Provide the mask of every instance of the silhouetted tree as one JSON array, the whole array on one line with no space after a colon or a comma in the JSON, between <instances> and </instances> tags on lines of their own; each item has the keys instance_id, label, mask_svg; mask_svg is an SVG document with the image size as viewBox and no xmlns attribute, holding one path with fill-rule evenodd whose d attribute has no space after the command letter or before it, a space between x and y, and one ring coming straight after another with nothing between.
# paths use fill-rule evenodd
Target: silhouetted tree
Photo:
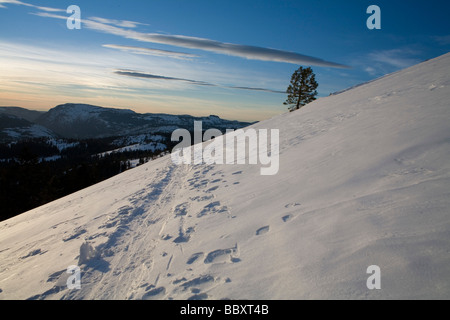
<instances>
[{"instance_id":1,"label":"silhouetted tree","mask_svg":"<svg viewBox=\"0 0 450 320\"><path fill-rule=\"evenodd\" d=\"M289 110L292 111L299 109L303 106L315 100L316 100L317 90L318 84L315 79L315 75L310 67L306 68L300 67L292 75L289 87L287 89L288 97L284 104L289 106Z\"/></svg>"}]
</instances>

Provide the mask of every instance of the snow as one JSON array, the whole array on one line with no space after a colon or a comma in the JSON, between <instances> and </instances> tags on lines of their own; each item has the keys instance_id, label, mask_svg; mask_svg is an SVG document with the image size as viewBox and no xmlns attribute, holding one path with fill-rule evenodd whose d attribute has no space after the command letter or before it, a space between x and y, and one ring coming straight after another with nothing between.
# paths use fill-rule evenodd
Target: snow
<instances>
[{"instance_id":1,"label":"snow","mask_svg":"<svg viewBox=\"0 0 450 320\"><path fill-rule=\"evenodd\" d=\"M127 146L119 148L99 154L101 156L110 155L108 154L115 153L125 152L138 151L150 151L154 152L158 150L162 151L168 148L167 147L166 145L158 142L151 142L149 143L140 143Z\"/></svg>"},{"instance_id":2,"label":"snow","mask_svg":"<svg viewBox=\"0 0 450 320\"><path fill-rule=\"evenodd\" d=\"M134 111L125 109L117 109L105 108L91 105L83 104L66 104L58 106L51 110L52 114L49 119L49 121L54 121L57 119L54 117L60 117L59 121L64 121L68 123L72 123L76 120L89 120L93 118L99 118L100 114L106 111L110 111L119 112L123 114L134 114Z\"/></svg>"},{"instance_id":3,"label":"snow","mask_svg":"<svg viewBox=\"0 0 450 320\"><path fill-rule=\"evenodd\" d=\"M134 168L139 165L140 159L131 159L133 160L129 160L130 164L130 168Z\"/></svg>"},{"instance_id":4,"label":"snow","mask_svg":"<svg viewBox=\"0 0 450 320\"><path fill-rule=\"evenodd\" d=\"M79 142L69 142L65 140L59 139L49 139L49 144L50 144L56 147L60 152L67 149L75 147L79 145Z\"/></svg>"},{"instance_id":5,"label":"snow","mask_svg":"<svg viewBox=\"0 0 450 320\"><path fill-rule=\"evenodd\" d=\"M0 223L0 299L314 299L450 299L450 151L450 53L410 68L326 98L322 98L294 112L284 114L256 124L252 128L280 129L280 169L276 176L261 176L259 165L175 165L167 155L59 200ZM67 267L76 265L81 268L81 290L71 290L66 287ZM368 266L379 265L381 272L381 290L369 290L366 285Z\"/></svg>"},{"instance_id":6,"label":"snow","mask_svg":"<svg viewBox=\"0 0 450 320\"><path fill-rule=\"evenodd\" d=\"M13 138L17 138L21 136L23 134L20 132L17 131L19 130L11 129L5 129L2 131L8 135Z\"/></svg>"},{"instance_id":7,"label":"snow","mask_svg":"<svg viewBox=\"0 0 450 320\"><path fill-rule=\"evenodd\" d=\"M49 162L56 161L62 158L61 157L60 155L54 155L52 156L41 158L40 158L39 162Z\"/></svg>"},{"instance_id":8,"label":"snow","mask_svg":"<svg viewBox=\"0 0 450 320\"><path fill-rule=\"evenodd\" d=\"M156 119L160 121L162 122L160 123L171 123L176 122L174 123L179 123L183 120L178 116L177 115L159 114L149 114L147 115L146 115L145 119L149 121L153 121Z\"/></svg>"},{"instance_id":9,"label":"snow","mask_svg":"<svg viewBox=\"0 0 450 320\"><path fill-rule=\"evenodd\" d=\"M68 104L59 106L49 111L53 113L53 117L50 117L50 120L56 120L55 116L61 117L67 122L72 122L77 119L84 120L94 117L98 117L102 110L100 107L93 106L80 104Z\"/></svg>"},{"instance_id":10,"label":"snow","mask_svg":"<svg viewBox=\"0 0 450 320\"><path fill-rule=\"evenodd\" d=\"M12 128L4 129L3 132L13 138L17 138L25 136L32 138L53 138L54 134L51 131L44 127L40 125L32 124L34 125L28 126L30 127L16 128Z\"/></svg>"},{"instance_id":11,"label":"snow","mask_svg":"<svg viewBox=\"0 0 450 320\"><path fill-rule=\"evenodd\" d=\"M114 140L113 144L118 145L122 145L127 144L131 145L132 144L142 143L150 141L160 141L164 140L164 137L160 135L145 134L141 134L139 135L125 136Z\"/></svg>"}]
</instances>

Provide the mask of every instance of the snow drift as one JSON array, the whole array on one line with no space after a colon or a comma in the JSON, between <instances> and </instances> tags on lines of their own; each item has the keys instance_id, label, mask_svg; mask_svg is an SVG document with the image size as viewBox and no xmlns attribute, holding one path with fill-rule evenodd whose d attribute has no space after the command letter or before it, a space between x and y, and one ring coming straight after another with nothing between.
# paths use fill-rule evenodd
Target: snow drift
<instances>
[{"instance_id":1,"label":"snow drift","mask_svg":"<svg viewBox=\"0 0 450 320\"><path fill-rule=\"evenodd\" d=\"M176 165L166 156L64 198L0 223L0 299L339 299L450 299L450 53L421 64L332 96L320 99L295 112L284 114L251 126L255 128L280 129L280 169L276 176L261 176L259 165ZM67 289L67 267L77 265L81 268L81 290ZM381 290L369 290L367 286L367 267L378 265L381 271Z\"/></svg>"}]
</instances>

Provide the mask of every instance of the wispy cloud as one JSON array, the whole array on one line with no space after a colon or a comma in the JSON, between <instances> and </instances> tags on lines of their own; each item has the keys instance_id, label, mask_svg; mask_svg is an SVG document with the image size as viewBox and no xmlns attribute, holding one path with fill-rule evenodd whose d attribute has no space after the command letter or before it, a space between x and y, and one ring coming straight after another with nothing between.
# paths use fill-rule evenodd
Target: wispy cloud
<instances>
[{"instance_id":1,"label":"wispy cloud","mask_svg":"<svg viewBox=\"0 0 450 320\"><path fill-rule=\"evenodd\" d=\"M50 12L66 12L66 10L62 9L54 8L50 7L34 6L33 7L35 8L43 11Z\"/></svg>"},{"instance_id":2,"label":"wispy cloud","mask_svg":"<svg viewBox=\"0 0 450 320\"><path fill-rule=\"evenodd\" d=\"M117 70L113 72L119 75L138 78L154 79L159 80L163 80L178 81L185 82L196 85L209 86L216 86L216 85L209 83L201 81L192 80L188 79L172 77L156 75L152 74L139 72L131 70Z\"/></svg>"},{"instance_id":3,"label":"wispy cloud","mask_svg":"<svg viewBox=\"0 0 450 320\"><path fill-rule=\"evenodd\" d=\"M418 54L415 50L407 49L392 49L388 50L376 51L369 54L369 58L374 61L378 62L392 66L396 68L405 68L411 66L420 62L417 58L413 58L410 56Z\"/></svg>"},{"instance_id":4,"label":"wispy cloud","mask_svg":"<svg viewBox=\"0 0 450 320\"><path fill-rule=\"evenodd\" d=\"M450 43L450 35L447 35L443 36L434 36L431 38L441 45L449 45Z\"/></svg>"},{"instance_id":5,"label":"wispy cloud","mask_svg":"<svg viewBox=\"0 0 450 320\"><path fill-rule=\"evenodd\" d=\"M261 88L250 87L238 86L226 86L226 88L235 89L243 90L260 91L274 93L278 93L285 94L286 92L284 91L276 90Z\"/></svg>"},{"instance_id":6,"label":"wispy cloud","mask_svg":"<svg viewBox=\"0 0 450 320\"><path fill-rule=\"evenodd\" d=\"M377 74L377 70L374 68L370 66L368 67L367 67L363 70L373 76Z\"/></svg>"},{"instance_id":7,"label":"wispy cloud","mask_svg":"<svg viewBox=\"0 0 450 320\"><path fill-rule=\"evenodd\" d=\"M21 5L32 6L32 5L16 0L0 0L0 4L4 7L5 7L4 4L10 4Z\"/></svg>"},{"instance_id":8,"label":"wispy cloud","mask_svg":"<svg viewBox=\"0 0 450 320\"><path fill-rule=\"evenodd\" d=\"M394 72L411 66L420 63L421 59L417 58L421 53L417 50L406 47L402 48L398 48L385 50L376 50L355 59L352 64L365 72L371 76L379 76Z\"/></svg>"},{"instance_id":9,"label":"wispy cloud","mask_svg":"<svg viewBox=\"0 0 450 320\"><path fill-rule=\"evenodd\" d=\"M20 1L18 0L0 0L0 7L3 8L8 8L3 4L10 4L21 5L30 7L44 11L49 12L64 12L67 10L56 8L48 7L38 6Z\"/></svg>"},{"instance_id":10,"label":"wispy cloud","mask_svg":"<svg viewBox=\"0 0 450 320\"><path fill-rule=\"evenodd\" d=\"M136 40L144 41L181 47L193 49L197 49L211 52L244 58L252 60L270 61L281 62L296 64L301 64L314 65L328 67L345 68L345 66L331 62L325 61L321 59L308 56L297 53L268 48L245 45L226 43L208 39L178 35L166 35L153 33L141 34L135 36Z\"/></svg>"},{"instance_id":11,"label":"wispy cloud","mask_svg":"<svg viewBox=\"0 0 450 320\"><path fill-rule=\"evenodd\" d=\"M207 82L201 81L182 78L171 77L158 75L147 73L139 72L132 70L115 70L114 73L118 75L137 78L141 78L155 80L179 81L195 85L206 86L219 87L223 88L243 90L260 91L275 93L285 93L284 91L280 91L276 90L261 88L250 87L238 86L230 86L215 84Z\"/></svg>"},{"instance_id":12,"label":"wispy cloud","mask_svg":"<svg viewBox=\"0 0 450 320\"><path fill-rule=\"evenodd\" d=\"M65 16L52 13L48 12L34 12L30 14L32 14L37 16L49 18L53 18L63 20L67 20L68 16Z\"/></svg>"},{"instance_id":13,"label":"wispy cloud","mask_svg":"<svg viewBox=\"0 0 450 320\"><path fill-rule=\"evenodd\" d=\"M114 25L114 26L126 28L135 28L139 26L140 25L149 25L147 24L133 21L123 20L108 19L99 17L90 17L89 20L95 21L104 24Z\"/></svg>"},{"instance_id":14,"label":"wispy cloud","mask_svg":"<svg viewBox=\"0 0 450 320\"><path fill-rule=\"evenodd\" d=\"M200 56L192 54L187 53L179 52L164 50L134 46L128 46L112 44L105 44L101 46L108 48L115 49L136 54L156 56L173 58L175 59L190 60Z\"/></svg>"}]
</instances>

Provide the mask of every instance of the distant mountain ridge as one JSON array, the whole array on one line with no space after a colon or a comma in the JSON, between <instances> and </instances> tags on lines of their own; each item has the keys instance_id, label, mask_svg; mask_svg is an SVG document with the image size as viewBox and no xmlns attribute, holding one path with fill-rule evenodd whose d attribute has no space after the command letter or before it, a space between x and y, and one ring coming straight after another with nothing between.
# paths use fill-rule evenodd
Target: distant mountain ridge
<instances>
[{"instance_id":1,"label":"distant mountain ridge","mask_svg":"<svg viewBox=\"0 0 450 320\"><path fill-rule=\"evenodd\" d=\"M251 123L232 120L225 120L213 115L206 117L196 117L189 115L151 114L153 113L140 114L128 109L122 109L108 108L86 104L67 103L51 109L47 112L41 112L15 107L0 107L1 124L0 129L0 136L2 140L15 140L20 138L20 132L33 132L28 129L38 124L40 129L45 128L45 133L37 133L36 137L49 136L71 139L81 139L100 138L161 132L170 132L178 128L193 129L194 121L202 121L204 129L215 128L223 130L240 128L250 125ZM22 137L32 137L31 133Z\"/></svg>"},{"instance_id":2,"label":"distant mountain ridge","mask_svg":"<svg viewBox=\"0 0 450 320\"><path fill-rule=\"evenodd\" d=\"M0 114L6 114L15 116L24 119L28 121L33 122L46 112L45 111L41 111L31 110L25 108L17 107L0 107Z\"/></svg>"}]
</instances>

